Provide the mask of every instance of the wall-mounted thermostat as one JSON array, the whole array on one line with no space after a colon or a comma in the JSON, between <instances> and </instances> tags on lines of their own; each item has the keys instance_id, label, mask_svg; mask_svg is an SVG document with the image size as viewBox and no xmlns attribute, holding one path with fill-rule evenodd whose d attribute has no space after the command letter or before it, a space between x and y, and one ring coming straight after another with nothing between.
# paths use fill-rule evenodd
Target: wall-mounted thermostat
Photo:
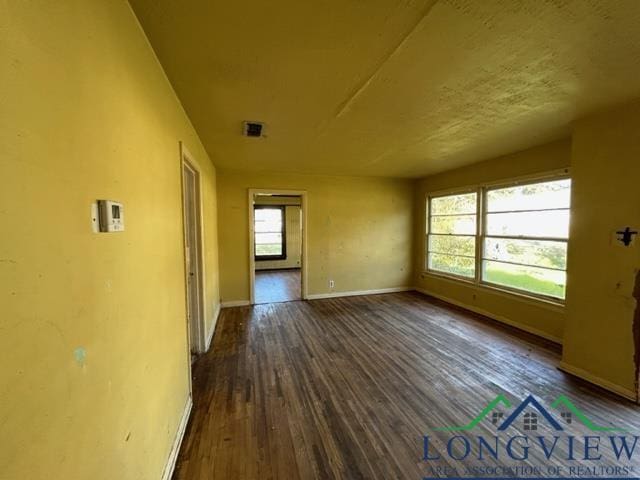
<instances>
[{"instance_id":1,"label":"wall-mounted thermostat","mask_svg":"<svg viewBox=\"0 0 640 480\"><path fill-rule=\"evenodd\" d=\"M119 232L124 231L124 224L123 205L120 203L108 200L97 200L98 209L99 229L100 232Z\"/></svg>"}]
</instances>

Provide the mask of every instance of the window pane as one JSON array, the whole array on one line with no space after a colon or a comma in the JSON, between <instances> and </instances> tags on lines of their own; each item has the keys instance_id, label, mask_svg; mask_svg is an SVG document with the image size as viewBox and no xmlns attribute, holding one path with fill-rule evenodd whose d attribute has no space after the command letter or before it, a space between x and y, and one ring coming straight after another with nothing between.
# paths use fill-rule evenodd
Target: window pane
<instances>
[{"instance_id":1,"label":"window pane","mask_svg":"<svg viewBox=\"0 0 640 480\"><path fill-rule=\"evenodd\" d=\"M447 253L448 254L469 256L474 257L475 255L475 237L453 236L431 235L429 237L429 245L428 250L431 252Z\"/></svg>"},{"instance_id":2,"label":"window pane","mask_svg":"<svg viewBox=\"0 0 640 480\"><path fill-rule=\"evenodd\" d=\"M557 271L533 267L508 264L488 260L483 262L483 280L488 282L513 288L537 294L563 299L565 298L566 277L566 273L562 271Z\"/></svg>"},{"instance_id":3,"label":"window pane","mask_svg":"<svg viewBox=\"0 0 640 480\"><path fill-rule=\"evenodd\" d=\"M280 222L282 215L282 210L279 208L255 208L255 219L261 221L275 221Z\"/></svg>"},{"instance_id":4,"label":"window pane","mask_svg":"<svg viewBox=\"0 0 640 480\"><path fill-rule=\"evenodd\" d=\"M434 216L431 217L431 224L430 233L435 234L462 234L475 235L476 231L476 215L464 215L460 216L446 216L442 217Z\"/></svg>"},{"instance_id":5,"label":"window pane","mask_svg":"<svg viewBox=\"0 0 640 480\"><path fill-rule=\"evenodd\" d=\"M505 188L492 190L487 190L487 212L552 209L559 208L569 208L570 204L571 181L567 179L553 181Z\"/></svg>"},{"instance_id":6,"label":"window pane","mask_svg":"<svg viewBox=\"0 0 640 480\"><path fill-rule=\"evenodd\" d=\"M473 258L461 257L450 255L446 255L434 253L429 253L428 258L428 267L429 269L457 275L471 278L475 278L475 261Z\"/></svg>"},{"instance_id":7,"label":"window pane","mask_svg":"<svg viewBox=\"0 0 640 480\"><path fill-rule=\"evenodd\" d=\"M262 222L256 221L255 226L255 233L272 232L282 232L282 227L280 223L272 222Z\"/></svg>"},{"instance_id":8,"label":"window pane","mask_svg":"<svg viewBox=\"0 0 640 480\"><path fill-rule=\"evenodd\" d=\"M278 208L270 209L272 208L259 208L255 210L255 232L278 232L282 231L282 210Z\"/></svg>"},{"instance_id":9,"label":"window pane","mask_svg":"<svg viewBox=\"0 0 640 480\"><path fill-rule=\"evenodd\" d=\"M487 234L492 235L518 236L568 238L569 226L569 210L560 210L558 211L524 212L510 213L499 213L487 214Z\"/></svg>"},{"instance_id":10,"label":"window pane","mask_svg":"<svg viewBox=\"0 0 640 480\"><path fill-rule=\"evenodd\" d=\"M282 255L282 244L260 244L256 246L256 255L258 256L269 255L267 256L278 255Z\"/></svg>"},{"instance_id":11,"label":"window pane","mask_svg":"<svg viewBox=\"0 0 640 480\"><path fill-rule=\"evenodd\" d=\"M550 241L485 238L484 258L529 265L559 269L566 269L567 243Z\"/></svg>"},{"instance_id":12,"label":"window pane","mask_svg":"<svg viewBox=\"0 0 640 480\"><path fill-rule=\"evenodd\" d=\"M255 241L256 245L265 244L282 244L282 233L255 233Z\"/></svg>"},{"instance_id":13,"label":"window pane","mask_svg":"<svg viewBox=\"0 0 640 480\"><path fill-rule=\"evenodd\" d=\"M431 215L443 215L476 213L476 205L477 193L468 193L470 194L453 195L442 197L431 198Z\"/></svg>"}]
</instances>

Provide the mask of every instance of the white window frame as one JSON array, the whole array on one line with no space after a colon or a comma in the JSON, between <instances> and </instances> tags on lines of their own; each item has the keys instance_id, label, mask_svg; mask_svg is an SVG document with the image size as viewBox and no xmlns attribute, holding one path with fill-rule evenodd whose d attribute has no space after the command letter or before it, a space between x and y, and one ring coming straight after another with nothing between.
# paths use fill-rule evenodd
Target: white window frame
<instances>
[{"instance_id":1,"label":"white window frame","mask_svg":"<svg viewBox=\"0 0 640 480\"><path fill-rule=\"evenodd\" d=\"M256 229L254 223L254 253L255 261L272 261L285 260L287 259L286 226L286 205L273 205L263 204L261 205L254 205L254 222L256 222L257 216L255 211L262 210L279 210L281 215L281 226L280 231L266 232L258 232ZM271 234L281 234L281 254L268 254L260 255L257 253L258 245L263 245L262 243L258 243L255 237L262 233Z\"/></svg>"},{"instance_id":2,"label":"white window frame","mask_svg":"<svg viewBox=\"0 0 640 480\"><path fill-rule=\"evenodd\" d=\"M566 289L564 299L493 283L483 280L482 271L484 256L485 237L495 238L495 235L487 235L486 231L487 201L487 191L492 190L567 179L571 179L570 170L566 169L541 174L482 184L460 188L427 193L425 200L426 212L425 219L424 256L423 261L424 273L436 277L441 277L466 284L536 301L561 306L566 305ZM467 277L430 269L428 264L431 209L431 199L471 193L477 193L476 233L475 270L475 278ZM514 237L506 236L507 239L513 239L566 242L568 246L569 239L536 237Z\"/></svg>"},{"instance_id":3,"label":"white window frame","mask_svg":"<svg viewBox=\"0 0 640 480\"><path fill-rule=\"evenodd\" d=\"M466 282L471 282L475 283L478 279L478 265L477 258L479 251L478 252L479 226L479 221L481 197L478 188L467 188L444 192L440 192L427 196L427 201L426 205L427 209L425 235L425 251L424 268L431 274L444 276ZM459 234L454 236L462 236L473 237L475 240L474 265L474 277L468 277L438 270L429 269L429 242L431 222L432 215L431 210L432 200L445 197L476 193L476 233L472 235ZM441 234L432 234L436 236Z\"/></svg>"}]
</instances>

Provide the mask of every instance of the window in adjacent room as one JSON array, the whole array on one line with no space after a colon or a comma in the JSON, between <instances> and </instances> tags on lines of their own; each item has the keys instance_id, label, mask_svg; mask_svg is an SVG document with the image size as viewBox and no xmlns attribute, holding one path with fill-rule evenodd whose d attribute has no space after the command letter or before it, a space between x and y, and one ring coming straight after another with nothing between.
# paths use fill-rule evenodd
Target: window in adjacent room
<instances>
[{"instance_id":1,"label":"window in adjacent room","mask_svg":"<svg viewBox=\"0 0 640 480\"><path fill-rule=\"evenodd\" d=\"M428 270L471 279L476 278L476 246L477 224L477 206L478 196L477 192L431 197L429 203L427 235L427 266Z\"/></svg>"},{"instance_id":2,"label":"window in adjacent room","mask_svg":"<svg viewBox=\"0 0 640 480\"><path fill-rule=\"evenodd\" d=\"M286 259L285 226L285 208L281 206L255 206L254 215L255 255L255 260L275 260Z\"/></svg>"},{"instance_id":3,"label":"window in adjacent room","mask_svg":"<svg viewBox=\"0 0 640 480\"><path fill-rule=\"evenodd\" d=\"M542 296L560 299L565 299L566 279L567 247L569 227L571 180L565 179L485 189L485 207L483 215L483 249L481 275L482 282Z\"/></svg>"}]
</instances>

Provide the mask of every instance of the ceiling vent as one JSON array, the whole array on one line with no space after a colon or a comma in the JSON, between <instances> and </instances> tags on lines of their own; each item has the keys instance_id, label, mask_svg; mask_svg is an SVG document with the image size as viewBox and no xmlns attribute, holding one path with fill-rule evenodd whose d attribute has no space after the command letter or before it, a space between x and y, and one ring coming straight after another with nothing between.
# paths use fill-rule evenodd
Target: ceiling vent
<instances>
[{"instance_id":1,"label":"ceiling vent","mask_svg":"<svg viewBox=\"0 0 640 480\"><path fill-rule=\"evenodd\" d=\"M250 137L261 137L263 129L263 123L258 122L244 121L244 135Z\"/></svg>"}]
</instances>

